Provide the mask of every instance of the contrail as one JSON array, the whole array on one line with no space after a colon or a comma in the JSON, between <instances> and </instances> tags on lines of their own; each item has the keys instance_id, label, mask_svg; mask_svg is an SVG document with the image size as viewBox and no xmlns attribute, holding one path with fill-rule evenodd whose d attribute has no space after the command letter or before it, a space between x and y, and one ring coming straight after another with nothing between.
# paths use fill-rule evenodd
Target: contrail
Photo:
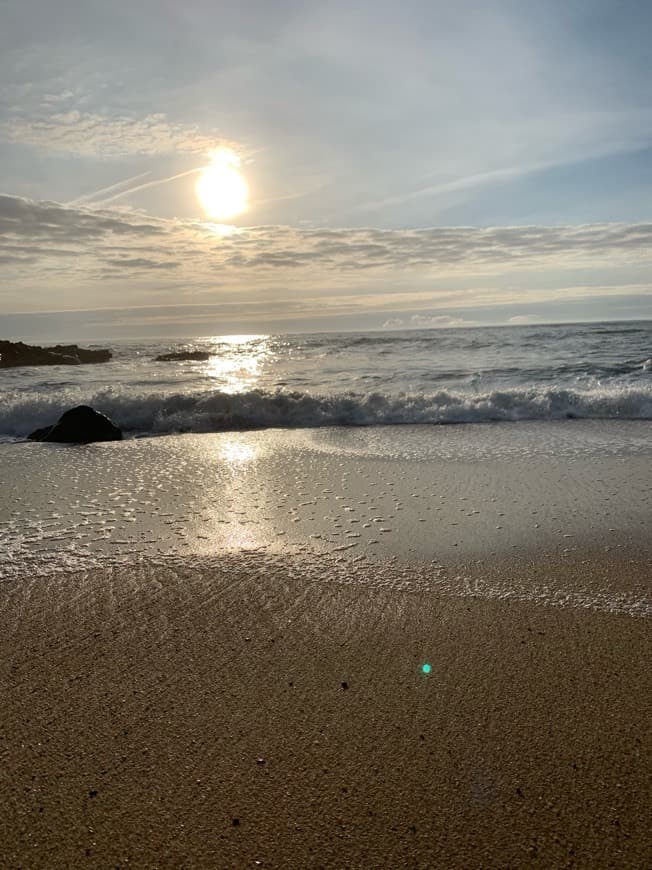
<instances>
[{"instance_id":1,"label":"contrail","mask_svg":"<svg viewBox=\"0 0 652 870\"><path fill-rule=\"evenodd\" d=\"M122 187L130 184L151 174L151 171L147 171L108 186L91 193L83 195L67 203L67 205L77 205L95 198L95 197L115 191Z\"/></svg>"},{"instance_id":2,"label":"contrail","mask_svg":"<svg viewBox=\"0 0 652 870\"><path fill-rule=\"evenodd\" d=\"M303 191L288 194L281 196L262 199L251 200L251 207L255 206L266 205L272 203L293 200L302 198L318 192L324 189L325 185L321 184L317 186Z\"/></svg>"},{"instance_id":3,"label":"contrail","mask_svg":"<svg viewBox=\"0 0 652 870\"><path fill-rule=\"evenodd\" d=\"M172 181L204 170L206 167L202 166L176 174L172 176L161 179L151 181L126 189L99 201L95 205L104 205L123 197L138 191L158 185L167 183Z\"/></svg>"}]
</instances>

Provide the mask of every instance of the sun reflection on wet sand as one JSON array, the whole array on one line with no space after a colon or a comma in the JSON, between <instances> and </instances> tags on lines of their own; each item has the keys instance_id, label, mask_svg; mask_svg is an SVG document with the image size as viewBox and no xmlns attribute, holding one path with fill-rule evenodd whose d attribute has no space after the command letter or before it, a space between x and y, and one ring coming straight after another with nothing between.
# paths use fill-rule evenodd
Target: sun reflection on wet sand
<instances>
[{"instance_id":1,"label":"sun reflection on wet sand","mask_svg":"<svg viewBox=\"0 0 652 870\"><path fill-rule=\"evenodd\" d=\"M224 439L219 452L220 457L232 466L237 466L251 461L256 458L257 452L254 444L245 442L235 438Z\"/></svg>"},{"instance_id":2,"label":"sun reflection on wet sand","mask_svg":"<svg viewBox=\"0 0 652 870\"><path fill-rule=\"evenodd\" d=\"M202 507L196 528L194 546L195 552L212 554L222 550L235 551L265 548L273 537L273 533L261 516L261 501L266 490L265 476L260 477L261 470L258 461L265 452L260 446L258 438L251 438L250 433L224 432L190 442L194 459L205 471L205 484L202 488Z\"/></svg>"}]
</instances>

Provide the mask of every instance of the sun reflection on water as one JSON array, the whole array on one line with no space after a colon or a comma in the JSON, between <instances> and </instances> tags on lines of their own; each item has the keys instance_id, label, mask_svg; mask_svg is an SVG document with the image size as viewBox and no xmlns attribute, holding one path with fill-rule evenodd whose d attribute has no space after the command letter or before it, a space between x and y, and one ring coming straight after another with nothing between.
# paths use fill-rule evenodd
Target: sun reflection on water
<instances>
[{"instance_id":1,"label":"sun reflection on water","mask_svg":"<svg viewBox=\"0 0 652 870\"><path fill-rule=\"evenodd\" d=\"M215 380L223 392L234 394L250 390L256 386L265 364L271 356L271 347L270 336L241 334L237 335L221 336L207 339L216 345L216 351L206 364L205 375Z\"/></svg>"}]
</instances>

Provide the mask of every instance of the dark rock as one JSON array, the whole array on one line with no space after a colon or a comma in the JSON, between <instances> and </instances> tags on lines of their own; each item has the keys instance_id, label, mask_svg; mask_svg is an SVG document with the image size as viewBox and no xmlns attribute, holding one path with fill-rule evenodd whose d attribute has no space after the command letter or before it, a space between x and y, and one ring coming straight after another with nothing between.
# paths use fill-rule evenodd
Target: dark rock
<instances>
[{"instance_id":1,"label":"dark rock","mask_svg":"<svg viewBox=\"0 0 652 870\"><path fill-rule=\"evenodd\" d=\"M210 353L203 351L179 351L160 355L156 357L154 361L207 361L210 357Z\"/></svg>"},{"instance_id":2,"label":"dark rock","mask_svg":"<svg viewBox=\"0 0 652 870\"><path fill-rule=\"evenodd\" d=\"M111 359L111 351L107 349L92 350L80 348L76 345L58 345L48 348L27 345L22 342L14 342L2 340L0 344L0 368L6 368L22 366L55 365L78 365L84 363L95 363L106 362Z\"/></svg>"},{"instance_id":3,"label":"dark rock","mask_svg":"<svg viewBox=\"0 0 652 870\"><path fill-rule=\"evenodd\" d=\"M55 425L35 430L27 437L31 440L64 443L87 443L99 441L122 440L122 431L104 415L85 405L80 405L65 412Z\"/></svg>"},{"instance_id":4,"label":"dark rock","mask_svg":"<svg viewBox=\"0 0 652 870\"><path fill-rule=\"evenodd\" d=\"M30 440L39 441L45 440L45 438L49 433L53 427L52 425L43 427L33 431L28 437Z\"/></svg>"},{"instance_id":5,"label":"dark rock","mask_svg":"<svg viewBox=\"0 0 652 870\"><path fill-rule=\"evenodd\" d=\"M52 352L66 356L76 357L80 363L85 364L108 362L112 357L112 352L108 349L89 349L81 348L76 345L69 345L67 346L57 345L49 349Z\"/></svg>"}]
</instances>

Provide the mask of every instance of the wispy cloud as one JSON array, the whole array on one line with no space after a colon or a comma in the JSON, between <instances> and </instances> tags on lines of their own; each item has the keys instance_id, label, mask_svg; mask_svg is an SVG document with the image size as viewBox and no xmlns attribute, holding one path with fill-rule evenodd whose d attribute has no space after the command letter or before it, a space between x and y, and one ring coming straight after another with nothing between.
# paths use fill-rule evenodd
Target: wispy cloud
<instances>
[{"instance_id":1,"label":"wispy cloud","mask_svg":"<svg viewBox=\"0 0 652 870\"><path fill-rule=\"evenodd\" d=\"M46 151L55 151L86 156L96 156L114 158L132 154L155 155L182 153L204 155L219 146L235 148L242 147L214 131L203 132L196 126L189 126L170 122L164 113L150 114L144 117L120 115L109 115L72 109L64 112L43 111L36 115L9 118L2 126L1 131L9 141L34 146Z\"/></svg>"},{"instance_id":2,"label":"wispy cloud","mask_svg":"<svg viewBox=\"0 0 652 870\"><path fill-rule=\"evenodd\" d=\"M550 129L545 136L539 120L530 121L529 130L519 129L520 124L505 128L502 136L523 142L521 148L509 149L496 148L495 141L487 145L486 153L474 154L472 160L467 160L464 174L456 173L454 161L443 173L422 178L399 193L378 199L371 199L357 205L350 210L350 214L374 212L428 198L434 199L453 193L471 193L478 188L490 187L578 163L619 155L628 155L648 148L652 139L652 110L646 109L584 113L572 118L558 117L547 119Z\"/></svg>"}]
</instances>

